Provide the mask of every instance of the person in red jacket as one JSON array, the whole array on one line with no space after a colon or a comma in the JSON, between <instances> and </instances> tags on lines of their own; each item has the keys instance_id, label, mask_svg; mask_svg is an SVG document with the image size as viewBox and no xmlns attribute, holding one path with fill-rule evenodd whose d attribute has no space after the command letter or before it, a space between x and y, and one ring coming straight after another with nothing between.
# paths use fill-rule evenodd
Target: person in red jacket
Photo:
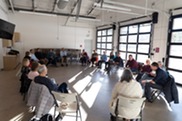
<instances>
[{"instance_id":1,"label":"person in red jacket","mask_svg":"<svg viewBox=\"0 0 182 121\"><path fill-rule=\"evenodd\" d=\"M131 71L134 72L138 72L138 62L137 64L136 59L135 61L132 55L129 55L129 60L127 60L126 66L128 69L129 67Z\"/></svg>"}]
</instances>

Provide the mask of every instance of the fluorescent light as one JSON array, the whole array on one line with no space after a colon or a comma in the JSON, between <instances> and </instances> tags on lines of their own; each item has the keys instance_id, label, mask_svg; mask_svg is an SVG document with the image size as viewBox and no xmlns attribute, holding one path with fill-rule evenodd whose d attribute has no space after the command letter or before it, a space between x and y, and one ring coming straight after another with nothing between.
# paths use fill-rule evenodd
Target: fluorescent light
<instances>
[{"instance_id":1,"label":"fluorescent light","mask_svg":"<svg viewBox=\"0 0 182 121\"><path fill-rule=\"evenodd\" d=\"M126 11L130 12L131 10L132 9L121 7L115 6L104 3L103 4L102 8L114 10ZM93 5L100 7L101 7L101 5L97 3L96 3Z\"/></svg>"},{"instance_id":2,"label":"fluorescent light","mask_svg":"<svg viewBox=\"0 0 182 121\"><path fill-rule=\"evenodd\" d=\"M122 7L115 6L103 3L103 8L108 8L117 10L126 11L131 11L131 9Z\"/></svg>"},{"instance_id":3,"label":"fluorescent light","mask_svg":"<svg viewBox=\"0 0 182 121\"><path fill-rule=\"evenodd\" d=\"M58 15L52 14L48 14L44 13L34 12L22 11L20 9L19 13L30 14L34 15L38 15L47 16L56 17Z\"/></svg>"},{"instance_id":4,"label":"fluorescent light","mask_svg":"<svg viewBox=\"0 0 182 121\"><path fill-rule=\"evenodd\" d=\"M105 11L113 12L127 14L139 16L142 16L142 14L135 13L133 12L121 11L115 10L104 8L97 7L94 9Z\"/></svg>"},{"instance_id":5,"label":"fluorescent light","mask_svg":"<svg viewBox=\"0 0 182 121\"><path fill-rule=\"evenodd\" d=\"M79 17L78 20L91 21L96 22L100 22L101 20L102 19L97 19L87 18ZM74 19L76 18L74 17L73 17Z\"/></svg>"},{"instance_id":6,"label":"fluorescent light","mask_svg":"<svg viewBox=\"0 0 182 121\"><path fill-rule=\"evenodd\" d=\"M145 7L135 5L123 3L121 2L112 1L108 0L104 0L104 3L110 4L119 5L123 6L128 7L139 9L151 11L159 11L159 10L147 8Z\"/></svg>"}]
</instances>

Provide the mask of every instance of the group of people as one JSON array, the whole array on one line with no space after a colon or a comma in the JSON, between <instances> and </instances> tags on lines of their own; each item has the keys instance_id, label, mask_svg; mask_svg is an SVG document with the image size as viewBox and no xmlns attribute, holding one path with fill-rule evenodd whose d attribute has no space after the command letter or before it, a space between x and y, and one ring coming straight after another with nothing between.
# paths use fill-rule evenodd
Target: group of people
<instances>
[{"instance_id":1,"label":"group of people","mask_svg":"<svg viewBox=\"0 0 182 121\"><path fill-rule=\"evenodd\" d=\"M65 82L59 85L56 83L55 79L51 78L48 77L48 72L47 65L51 62L53 63L55 58L54 57L52 49L47 55L47 58L43 58L43 53L41 53L39 49L35 54L33 50L30 50L30 54L29 52L26 52L25 58L24 56L22 63L21 72L20 80L21 82L20 93L23 94L27 92L30 85L33 80L36 83L45 85L50 91L56 91L64 93L68 93L68 90L67 85ZM63 58L65 57L66 53L63 53L66 51L61 51L61 54Z\"/></svg>"},{"instance_id":2,"label":"group of people","mask_svg":"<svg viewBox=\"0 0 182 121\"><path fill-rule=\"evenodd\" d=\"M110 105L111 119L114 119L114 115L115 115L114 111L116 104L116 103L118 96L122 95L122 96L130 98L139 98L146 97L146 98L150 103L151 101L151 88L162 90L162 89L167 82L168 76L168 74L163 65L161 61L151 63L150 59L146 59L146 64L142 66L142 67L135 80L132 70L129 68L125 68L122 75L120 80L116 84L114 87L112 94ZM135 115L140 113L140 110L132 109L126 109L122 108L123 112L129 117L131 117ZM125 120L130 121L130 119L127 119ZM131 62L130 63L131 65Z\"/></svg>"},{"instance_id":3,"label":"group of people","mask_svg":"<svg viewBox=\"0 0 182 121\"><path fill-rule=\"evenodd\" d=\"M38 62L42 64L45 64L47 67L50 63L51 64L57 67L57 62L61 62L61 66L68 66L67 57L68 56L67 52L63 47L61 50L59 54L58 54L52 49L51 49L46 53L42 52L42 50L38 48L37 49L33 50L35 49L31 49L31 50L26 52L25 55L24 59L25 58L26 58L30 60L30 63L35 62L33 61Z\"/></svg>"}]
</instances>

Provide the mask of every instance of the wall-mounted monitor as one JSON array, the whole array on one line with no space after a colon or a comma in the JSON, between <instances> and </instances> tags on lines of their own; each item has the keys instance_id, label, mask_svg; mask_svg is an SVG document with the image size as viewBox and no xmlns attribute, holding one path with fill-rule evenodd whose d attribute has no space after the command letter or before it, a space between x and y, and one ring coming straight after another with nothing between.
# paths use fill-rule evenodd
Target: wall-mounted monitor
<instances>
[{"instance_id":1,"label":"wall-mounted monitor","mask_svg":"<svg viewBox=\"0 0 182 121\"><path fill-rule=\"evenodd\" d=\"M12 40L15 28L15 24L13 24L4 20L0 19L0 38L7 39L8 39Z\"/></svg>"}]
</instances>

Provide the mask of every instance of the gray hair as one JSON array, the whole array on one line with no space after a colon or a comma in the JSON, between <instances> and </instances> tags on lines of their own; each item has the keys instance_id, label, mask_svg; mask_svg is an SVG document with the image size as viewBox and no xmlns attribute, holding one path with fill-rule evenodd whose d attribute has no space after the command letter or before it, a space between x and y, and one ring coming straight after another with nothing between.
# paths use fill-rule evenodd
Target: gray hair
<instances>
[{"instance_id":1,"label":"gray hair","mask_svg":"<svg viewBox=\"0 0 182 121\"><path fill-rule=\"evenodd\" d=\"M38 68L38 73L40 74L46 70L48 68L44 65L40 65Z\"/></svg>"}]
</instances>

